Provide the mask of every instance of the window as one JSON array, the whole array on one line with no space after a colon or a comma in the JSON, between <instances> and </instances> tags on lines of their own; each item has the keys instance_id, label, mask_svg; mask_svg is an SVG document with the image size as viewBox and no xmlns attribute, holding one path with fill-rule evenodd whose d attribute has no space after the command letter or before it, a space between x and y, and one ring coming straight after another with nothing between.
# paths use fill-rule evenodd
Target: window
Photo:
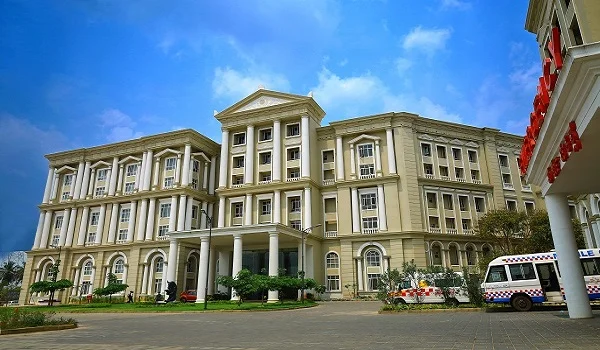
<instances>
[{"instance_id":1,"label":"window","mask_svg":"<svg viewBox=\"0 0 600 350\"><path fill-rule=\"evenodd\" d=\"M259 141L267 141L272 140L272 129L270 128L266 129L263 129L259 130Z\"/></svg>"},{"instance_id":2,"label":"window","mask_svg":"<svg viewBox=\"0 0 600 350\"><path fill-rule=\"evenodd\" d=\"M468 201L468 197L459 195L458 198L459 205L460 211L468 211L469 209Z\"/></svg>"},{"instance_id":3,"label":"window","mask_svg":"<svg viewBox=\"0 0 600 350\"><path fill-rule=\"evenodd\" d=\"M301 212L301 204L300 197L291 197L289 201L290 201L290 212L292 213L299 212L297 213Z\"/></svg>"},{"instance_id":4,"label":"window","mask_svg":"<svg viewBox=\"0 0 600 350\"><path fill-rule=\"evenodd\" d=\"M55 220L55 229L60 229L62 227L63 221L63 216L57 216Z\"/></svg>"},{"instance_id":5,"label":"window","mask_svg":"<svg viewBox=\"0 0 600 350\"><path fill-rule=\"evenodd\" d=\"M471 172L471 179L474 181L479 181L480 179L480 174L478 170L473 170L469 171Z\"/></svg>"},{"instance_id":6,"label":"window","mask_svg":"<svg viewBox=\"0 0 600 350\"><path fill-rule=\"evenodd\" d=\"M441 166L439 167L440 171L440 176L443 177L448 177L449 175L449 171L447 166Z\"/></svg>"},{"instance_id":7,"label":"window","mask_svg":"<svg viewBox=\"0 0 600 350\"><path fill-rule=\"evenodd\" d=\"M130 194L134 192L135 187L135 183L133 182L129 182L125 183L125 194Z\"/></svg>"},{"instance_id":8,"label":"window","mask_svg":"<svg viewBox=\"0 0 600 350\"><path fill-rule=\"evenodd\" d=\"M422 155L427 157L431 156L431 146L428 144L421 144Z\"/></svg>"},{"instance_id":9,"label":"window","mask_svg":"<svg viewBox=\"0 0 600 350\"><path fill-rule=\"evenodd\" d=\"M323 163L333 163L334 161L334 152L332 151L324 151L322 155L323 157Z\"/></svg>"},{"instance_id":10,"label":"window","mask_svg":"<svg viewBox=\"0 0 600 350\"><path fill-rule=\"evenodd\" d=\"M462 219L462 226L463 230L467 230L471 229L471 220L469 219Z\"/></svg>"},{"instance_id":11,"label":"window","mask_svg":"<svg viewBox=\"0 0 600 350\"><path fill-rule=\"evenodd\" d=\"M162 237L166 236L166 235L169 230L169 226L167 225L161 225L158 227L158 231L157 235L158 237Z\"/></svg>"},{"instance_id":12,"label":"window","mask_svg":"<svg viewBox=\"0 0 600 350\"><path fill-rule=\"evenodd\" d=\"M361 194L361 206L362 210L370 210L377 209L377 201L376 194L374 193L367 193L365 194Z\"/></svg>"},{"instance_id":13,"label":"window","mask_svg":"<svg viewBox=\"0 0 600 350\"><path fill-rule=\"evenodd\" d=\"M362 225L363 229L377 229L378 227L378 221L377 217L364 217L366 218L362 218Z\"/></svg>"},{"instance_id":14,"label":"window","mask_svg":"<svg viewBox=\"0 0 600 350\"><path fill-rule=\"evenodd\" d=\"M93 226L97 226L99 222L99 212L93 212L91 215L90 221L90 225Z\"/></svg>"},{"instance_id":15,"label":"window","mask_svg":"<svg viewBox=\"0 0 600 350\"><path fill-rule=\"evenodd\" d=\"M138 164L131 164L127 166L126 172L126 176L136 176L137 174Z\"/></svg>"},{"instance_id":16,"label":"window","mask_svg":"<svg viewBox=\"0 0 600 350\"><path fill-rule=\"evenodd\" d=\"M504 155L499 155L499 162L501 167L508 167L509 165L508 156Z\"/></svg>"},{"instance_id":17,"label":"window","mask_svg":"<svg viewBox=\"0 0 600 350\"><path fill-rule=\"evenodd\" d=\"M167 158L165 161L165 170L167 171L171 171L176 169L177 159L178 158L172 157L171 158Z\"/></svg>"},{"instance_id":18,"label":"window","mask_svg":"<svg viewBox=\"0 0 600 350\"><path fill-rule=\"evenodd\" d=\"M68 191L64 192L61 195L61 200L68 200L70 197L70 192Z\"/></svg>"},{"instance_id":19,"label":"window","mask_svg":"<svg viewBox=\"0 0 600 350\"><path fill-rule=\"evenodd\" d=\"M437 208L437 195L434 193L426 193L427 202L428 208L435 209Z\"/></svg>"},{"instance_id":20,"label":"window","mask_svg":"<svg viewBox=\"0 0 600 350\"><path fill-rule=\"evenodd\" d=\"M327 284L326 286L328 291L339 291L340 289L340 279L339 275L328 275L327 278Z\"/></svg>"},{"instance_id":21,"label":"window","mask_svg":"<svg viewBox=\"0 0 600 350\"><path fill-rule=\"evenodd\" d=\"M158 258L156 261L156 266L155 272L160 273L164 272L163 271L164 266L164 262L163 258Z\"/></svg>"},{"instance_id":22,"label":"window","mask_svg":"<svg viewBox=\"0 0 600 350\"><path fill-rule=\"evenodd\" d=\"M165 177L164 181L164 185L163 188L172 188L174 185L174 177Z\"/></svg>"},{"instance_id":23,"label":"window","mask_svg":"<svg viewBox=\"0 0 600 350\"><path fill-rule=\"evenodd\" d=\"M300 159L300 152L299 148L290 148L292 149L288 149L288 161L291 161Z\"/></svg>"},{"instance_id":24,"label":"window","mask_svg":"<svg viewBox=\"0 0 600 350\"><path fill-rule=\"evenodd\" d=\"M444 209L447 210L453 210L453 196L449 194L443 194L442 197L443 197L443 201Z\"/></svg>"},{"instance_id":25,"label":"window","mask_svg":"<svg viewBox=\"0 0 600 350\"><path fill-rule=\"evenodd\" d=\"M192 178L191 183L192 190L193 189L198 189L198 185L199 183L197 178Z\"/></svg>"},{"instance_id":26,"label":"window","mask_svg":"<svg viewBox=\"0 0 600 350\"><path fill-rule=\"evenodd\" d=\"M84 265L83 271L83 275L88 276L90 276L92 273L92 263L91 261L87 261Z\"/></svg>"},{"instance_id":27,"label":"window","mask_svg":"<svg viewBox=\"0 0 600 350\"><path fill-rule=\"evenodd\" d=\"M359 145L358 148L359 157L362 158L373 157L373 145L371 144L366 144L362 145Z\"/></svg>"},{"instance_id":28,"label":"window","mask_svg":"<svg viewBox=\"0 0 600 350\"><path fill-rule=\"evenodd\" d=\"M64 186L70 186L72 184L73 176L72 174L69 174L64 176Z\"/></svg>"},{"instance_id":29,"label":"window","mask_svg":"<svg viewBox=\"0 0 600 350\"><path fill-rule=\"evenodd\" d=\"M300 134L300 128L299 124L295 123L297 124L288 124L286 127L286 133L287 137L299 136Z\"/></svg>"},{"instance_id":30,"label":"window","mask_svg":"<svg viewBox=\"0 0 600 350\"><path fill-rule=\"evenodd\" d=\"M456 148L452 148L453 159L457 161L458 161L462 160L462 153L461 149Z\"/></svg>"},{"instance_id":31,"label":"window","mask_svg":"<svg viewBox=\"0 0 600 350\"><path fill-rule=\"evenodd\" d=\"M431 164L425 163L424 166L424 171L426 175L433 175L433 165Z\"/></svg>"},{"instance_id":32,"label":"window","mask_svg":"<svg viewBox=\"0 0 600 350\"><path fill-rule=\"evenodd\" d=\"M232 185L242 185L244 181L244 179L243 175L234 175L232 178Z\"/></svg>"},{"instance_id":33,"label":"window","mask_svg":"<svg viewBox=\"0 0 600 350\"><path fill-rule=\"evenodd\" d=\"M502 174L503 184L506 186L512 186L512 183L510 174Z\"/></svg>"},{"instance_id":34,"label":"window","mask_svg":"<svg viewBox=\"0 0 600 350\"><path fill-rule=\"evenodd\" d=\"M572 33L575 44L576 45L583 45L583 40L580 28L578 24L577 17L578 16L573 16L573 18L572 22L570 26L570 29ZM567 9L571 0L566 0L565 2L566 4Z\"/></svg>"},{"instance_id":35,"label":"window","mask_svg":"<svg viewBox=\"0 0 600 350\"><path fill-rule=\"evenodd\" d=\"M293 229L300 230L302 229L301 225L301 221L299 220L291 220L289 226Z\"/></svg>"},{"instance_id":36,"label":"window","mask_svg":"<svg viewBox=\"0 0 600 350\"><path fill-rule=\"evenodd\" d=\"M366 164L364 165L360 165L360 176L363 177L369 177L374 176L375 173L374 166L373 164Z\"/></svg>"},{"instance_id":37,"label":"window","mask_svg":"<svg viewBox=\"0 0 600 350\"><path fill-rule=\"evenodd\" d=\"M191 213L192 219L198 219L198 217L199 207L197 205L193 205L192 208L192 215Z\"/></svg>"},{"instance_id":38,"label":"window","mask_svg":"<svg viewBox=\"0 0 600 350\"><path fill-rule=\"evenodd\" d=\"M512 211L517 211L517 202L514 200L507 200L506 202L507 210Z\"/></svg>"},{"instance_id":39,"label":"window","mask_svg":"<svg viewBox=\"0 0 600 350\"><path fill-rule=\"evenodd\" d=\"M107 177L107 169L99 169L97 175L97 180L100 181L105 181Z\"/></svg>"},{"instance_id":40,"label":"window","mask_svg":"<svg viewBox=\"0 0 600 350\"><path fill-rule=\"evenodd\" d=\"M470 163L477 163L477 152L472 150L468 150L468 159Z\"/></svg>"},{"instance_id":41,"label":"window","mask_svg":"<svg viewBox=\"0 0 600 350\"><path fill-rule=\"evenodd\" d=\"M114 264L114 273L124 273L124 263L123 259L117 259Z\"/></svg>"},{"instance_id":42,"label":"window","mask_svg":"<svg viewBox=\"0 0 600 350\"><path fill-rule=\"evenodd\" d=\"M160 278L156 278L155 281L154 285L155 293L162 293L162 279Z\"/></svg>"},{"instance_id":43,"label":"window","mask_svg":"<svg viewBox=\"0 0 600 350\"><path fill-rule=\"evenodd\" d=\"M514 264L508 265L512 281L536 279L534 268L532 263L522 263L520 264Z\"/></svg>"},{"instance_id":44,"label":"window","mask_svg":"<svg viewBox=\"0 0 600 350\"><path fill-rule=\"evenodd\" d=\"M475 197L474 199L476 212L481 213L485 212L485 205L484 198L479 197Z\"/></svg>"},{"instance_id":45,"label":"window","mask_svg":"<svg viewBox=\"0 0 600 350\"><path fill-rule=\"evenodd\" d=\"M261 215L270 215L271 213L271 200L262 200L260 205L261 207Z\"/></svg>"},{"instance_id":46,"label":"window","mask_svg":"<svg viewBox=\"0 0 600 350\"><path fill-rule=\"evenodd\" d=\"M436 148L437 152L438 158L445 159L446 159L446 148L447 147L438 145Z\"/></svg>"},{"instance_id":47,"label":"window","mask_svg":"<svg viewBox=\"0 0 600 350\"><path fill-rule=\"evenodd\" d=\"M365 255L366 266L369 267L377 267L381 265L381 262L380 255L379 251L373 250L369 250Z\"/></svg>"},{"instance_id":48,"label":"window","mask_svg":"<svg viewBox=\"0 0 600 350\"><path fill-rule=\"evenodd\" d=\"M171 203L161 203L160 206L160 218L166 218L170 217L171 211Z\"/></svg>"},{"instance_id":49,"label":"window","mask_svg":"<svg viewBox=\"0 0 600 350\"><path fill-rule=\"evenodd\" d=\"M243 168L244 166L244 156L235 156L237 157L233 157L233 167L236 168Z\"/></svg>"},{"instance_id":50,"label":"window","mask_svg":"<svg viewBox=\"0 0 600 350\"><path fill-rule=\"evenodd\" d=\"M534 212L535 208L534 202L524 202L524 204L526 211L528 214L532 214Z\"/></svg>"},{"instance_id":51,"label":"window","mask_svg":"<svg viewBox=\"0 0 600 350\"><path fill-rule=\"evenodd\" d=\"M244 145L246 142L246 137L245 133L238 133L233 135L233 144L234 146L239 145Z\"/></svg>"},{"instance_id":52,"label":"window","mask_svg":"<svg viewBox=\"0 0 600 350\"><path fill-rule=\"evenodd\" d=\"M446 218L445 221L446 227L447 229L451 229L455 230L456 229L455 220L454 218Z\"/></svg>"},{"instance_id":53,"label":"window","mask_svg":"<svg viewBox=\"0 0 600 350\"><path fill-rule=\"evenodd\" d=\"M587 258L585 259L581 259L581 263L583 270L584 275L587 276L596 275L600 275L600 258Z\"/></svg>"},{"instance_id":54,"label":"window","mask_svg":"<svg viewBox=\"0 0 600 350\"><path fill-rule=\"evenodd\" d=\"M233 208L234 216L235 218L239 218L243 217L243 202L233 203Z\"/></svg>"},{"instance_id":55,"label":"window","mask_svg":"<svg viewBox=\"0 0 600 350\"><path fill-rule=\"evenodd\" d=\"M291 179L295 179L300 177L300 172L299 168L290 168L288 171L288 178Z\"/></svg>"},{"instance_id":56,"label":"window","mask_svg":"<svg viewBox=\"0 0 600 350\"><path fill-rule=\"evenodd\" d=\"M83 282L82 282L80 290L80 295L85 295L90 294L91 290L90 291L91 283L90 281L85 281Z\"/></svg>"},{"instance_id":57,"label":"window","mask_svg":"<svg viewBox=\"0 0 600 350\"><path fill-rule=\"evenodd\" d=\"M260 153L260 164L271 164L271 153L269 152L263 152L265 153Z\"/></svg>"},{"instance_id":58,"label":"window","mask_svg":"<svg viewBox=\"0 0 600 350\"><path fill-rule=\"evenodd\" d=\"M53 235L51 241L51 245L55 246L59 246L58 245L60 241L60 235Z\"/></svg>"},{"instance_id":59,"label":"window","mask_svg":"<svg viewBox=\"0 0 600 350\"><path fill-rule=\"evenodd\" d=\"M264 182L272 181L271 180L271 172L261 172L259 175L259 181Z\"/></svg>"},{"instance_id":60,"label":"window","mask_svg":"<svg viewBox=\"0 0 600 350\"><path fill-rule=\"evenodd\" d=\"M118 242L122 242L126 241L128 233L128 229L120 229L118 234L117 241Z\"/></svg>"},{"instance_id":61,"label":"window","mask_svg":"<svg viewBox=\"0 0 600 350\"><path fill-rule=\"evenodd\" d=\"M326 267L329 268L339 268L339 258L337 254L333 252L331 252L327 254L326 259Z\"/></svg>"},{"instance_id":62,"label":"window","mask_svg":"<svg viewBox=\"0 0 600 350\"><path fill-rule=\"evenodd\" d=\"M199 161L195 160L192 160L192 171L197 173L198 171L199 173L199 168L200 164Z\"/></svg>"},{"instance_id":63,"label":"window","mask_svg":"<svg viewBox=\"0 0 600 350\"><path fill-rule=\"evenodd\" d=\"M455 176L457 180L464 180L464 169L462 168L455 168Z\"/></svg>"},{"instance_id":64,"label":"window","mask_svg":"<svg viewBox=\"0 0 600 350\"><path fill-rule=\"evenodd\" d=\"M96 238L96 232L90 232L87 234L87 238L86 242L89 243L94 243Z\"/></svg>"},{"instance_id":65,"label":"window","mask_svg":"<svg viewBox=\"0 0 600 350\"><path fill-rule=\"evenodd\" d=\"M130 217L131 209L129 208L125 208L121 209L120 217L120 221L121 223L125 223L130 221Z\"/></svg>"},{"instance_id":66,"label":"window","mask_svg":"<svg viewBox=\"0 0 600 350\"><path fill-rule=\"evenodd\" d=\"M99 187L97 187L95 191L95 197L99 197L104 195L105 193L105 187L103 186Z\"/></svg>"}]
</instances>

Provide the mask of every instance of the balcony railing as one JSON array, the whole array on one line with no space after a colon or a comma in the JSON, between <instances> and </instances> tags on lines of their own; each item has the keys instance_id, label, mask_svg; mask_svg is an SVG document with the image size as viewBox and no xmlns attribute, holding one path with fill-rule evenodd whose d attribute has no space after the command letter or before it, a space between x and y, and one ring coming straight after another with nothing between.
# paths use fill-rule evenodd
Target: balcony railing
<instances>
[{"instance_id":1,"label":"balcony railing","mask_svg":"<svg viewBox=\"0 0 600 350\"><path fill-rule=\"evenodd\" d=\"M468 235L472 235L474 234L474 230L472 228L464 229L463 227L463 234Z\"/></svg>"},{"instance_id":2,"label":"balcony railing","mask_svg":"<svg viewBox=\"0 0 600 350\"><path fill-rule=\"evenodd\" d=\"M122 244L126 243L126 239L117 239L116 242L116 244Z\"/></svg>"},{"instance_id":3,"label":"balcony railing","mask_svg":"<svg viewBox=\"0 0 600 350\"><path fill-rule=\"evenodd\" d=\"M161 236L157 236L157 240L161 241L163 240L167 240L168 238L168 236L167 235L163 235Z\"/></svg>"},{"instance_id":4,"label":"balcony railing","mask_svg":"<svg viewBox=\"0 0 600 350\"><path fill-rule=\"evenodd\" d=\"M243 186L243 184L232 184L232 188L239 188Z\"/></svg>"},{"instance_id":5,"label":"balcony railing","mask_svg":"<svg viewBox=\"0 0 600 350\"><path fill-rule=\"evenodd\" d=\"M482 184L482 181L478 179L472 179L472 182L475 184Z\"/></svg>"},{"instance_id":6,"label":"balcony railing","mask_svg":"<svg viewBox=\"0 0 600 350\"><path fill-rule=\"evenodd\" d=\"M336 238L337 236L337 231L326 231L325 234L325 238Z\"/></svg>"},{"instance_id":7,"label":"balcony railing","mask_svg":"<svg viewBox=\"0 0 600 350\"><path fill-rule=\"evenodd\" d=\"M450 177L448 176L441 176L441 180L448 181L450 181Z\"/></svg>"},{"instance_id":8,"label":"balcony railing","mask_svg":"<svg viewBox=\"0 0 600 350\"><path fill-rule=\"evenodd\" d=\"M514 190L514 186L513 185L508 183L504 183L503 186L504 189L513 190Z\"/></svg>"},{"instance_id":9,"label":"balcony railing","mask_svg":"<svg viewBox=\"0 0 600 350\"><path fill-rule=\"evenodd\" d=\"M373 228L369 229L364 229L362 230L362 234L371 235L371 234L375 234L379 232L379 229L377 228Z\"/></svg>"},{"instance_id":10,"label":"balcony railing","mask_svg":"<svg viewBox=\"0 0 600 350\"><path fill-rule=\"evenodd\" d=\"M466 179L461 177L457 177L456 180L456 181L461 182L466 182Z\"/></svg>"},{"instance_id":11,"label":"balcony railing","mask_svg":"<svg viewBox=\"0 0 600 350\"><path fill-rule=\"evenodd\" d=\"M272 180L265 180L263 181L259 181L258 183L259 185L268 184L272 182Z\"/></svg>"},{"instance_id":12,"label":"balcony railing","mask_svg":"<svg viewBox=\"0 0 600 350\"><path fill-rule=\"evenodd\" d=\"M323 181L323 185L325 186L332 185L336 182L335 181L334 179L324 179Z\"/></svg>"},{"instance_id":13,"label":"balcony railing","mask_svg":"<svg viewBox=\"0 0 600 350\"><path fill-rule=\"evenodd\" d=\"M425 174L425 178L430 179L434 179L434 175L432 174Z\"/></svg>"},{"instance_id":14,"label":"balcony railing","mask_svg":"<svg viewBox=\"0 0 600 350\"><path fill-rule=\"evenodd\" d=\"M531 191L531 186L529 185L522 185L522 191L532 192Z\"/></svg>"},{"instance_id":15,"label":"balcony railing","mask_svg":"<svg viewBox=\"0 0 600 350\"><path fill-rule=\"evenodd\" d=\"M448 234L452 235L456 235L458 234L458 230L455 228L447 228L446 230Z\"/></svg>"},{"instance_id":16,"label":"balcony railing","mask_svg":"<svg viewBox=\"0 0 600 350\"><path fill-rule=\"evenodd\" d=\"M300 179L300 177L289 177L285 180L288 182L292 182L299 181Z\"/></svg>"},{"instance_id":17,"label":"balcony railing","mask_svg":"<svg viewBox=\"0 0 600 350\"><path fill-rule=\"evenodd\" d=\"M368 179L375 178L375 174L370 174L362 175L362 174L358 177L361 179Z\"/></svg>"},{"instance_id":18,"label":"balcony railing","mask_svg":"<svg viewBox=\"0 0 600 350\"><path fill-rule=\"evenodd\" d=\"M441 233L441 228L437 227L430 227L429 230L430 233L434 233L439 234Z\"/></svg>"}]
</instances>

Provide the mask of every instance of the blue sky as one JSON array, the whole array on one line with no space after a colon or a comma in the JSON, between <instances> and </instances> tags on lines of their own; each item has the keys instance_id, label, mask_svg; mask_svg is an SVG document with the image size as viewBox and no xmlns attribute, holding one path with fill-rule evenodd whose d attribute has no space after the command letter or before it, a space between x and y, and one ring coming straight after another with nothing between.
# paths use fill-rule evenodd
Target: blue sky
<instances>
[{"instance_id":1,"label":"blue sky","mask_svg":"<svg viewBox=\"0 0 600 350\"><path fill-rule=\"evenodd\" d=\"M327 113L324 123L349 117L393 111L407 111L438 119L499 128L504 131L522 134L527 123L540 66L535 36L523 30L528 0L397 0L377 1L289 0L239 1L143 0L35 1L4 0L0 2L0 157L0 189L3 200L0 205L0 252L31 249L47 172L46 153L96 145L189 127L219 141L221 128L213 117L213 110L221 111L262 86L271 89L306 95L310 91Z\"/></svg>"}]
</instances>

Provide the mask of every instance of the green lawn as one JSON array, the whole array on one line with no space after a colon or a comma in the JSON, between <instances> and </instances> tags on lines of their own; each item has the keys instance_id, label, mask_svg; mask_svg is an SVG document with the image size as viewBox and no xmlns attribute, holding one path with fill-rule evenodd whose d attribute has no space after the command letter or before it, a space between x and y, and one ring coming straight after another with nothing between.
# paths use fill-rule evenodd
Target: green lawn
<instances>
[{"instance_id":1,"label":"green lawn","mask_svg":"<svg viewBox=\"0 0 600 350\"><path fill-rule=\"evenodd\" d=\"M150 313L155 312L204 312L204 304L186 303L173 303L157 305L150 303L135 303L131 304L123 303L92 303L90 304L84 303L78 304L61 305L49 307L45 306L35 306L30 308L42 309L59 313L131 313L146 312ZM258 311L295 309L315 306L316 303L308 300L303 303L295 301L285 301L284 303L262 304L259 302L244 302L238 306L237 302L221 301L209 302L207 311L224 311L247 310Z\"/></svg>"}]
</instances>

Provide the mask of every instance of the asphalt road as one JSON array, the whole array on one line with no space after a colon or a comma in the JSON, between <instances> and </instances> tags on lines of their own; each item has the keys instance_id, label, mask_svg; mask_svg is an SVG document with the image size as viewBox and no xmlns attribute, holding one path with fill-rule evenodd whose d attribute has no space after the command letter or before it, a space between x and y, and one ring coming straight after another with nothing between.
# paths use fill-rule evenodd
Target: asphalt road
<instances>
[{"instance_id":1,"label":"asphalt road","mask_svg":"<svg viewBox=\"0 0 600 350\"><path fill-rule=\"evenodd\" d=\"M229 312L158 314L69 314L80 321L79 329L50 332L0 336L0 349L232 349L444 349L600 349L600 311L595 311L596 318L583 320L569 320L566 311L542 311L525 313L509 312L462 312L378 314L379 302L328 302L311 309L267 312Z\"/></svg>"}]
</instances>

